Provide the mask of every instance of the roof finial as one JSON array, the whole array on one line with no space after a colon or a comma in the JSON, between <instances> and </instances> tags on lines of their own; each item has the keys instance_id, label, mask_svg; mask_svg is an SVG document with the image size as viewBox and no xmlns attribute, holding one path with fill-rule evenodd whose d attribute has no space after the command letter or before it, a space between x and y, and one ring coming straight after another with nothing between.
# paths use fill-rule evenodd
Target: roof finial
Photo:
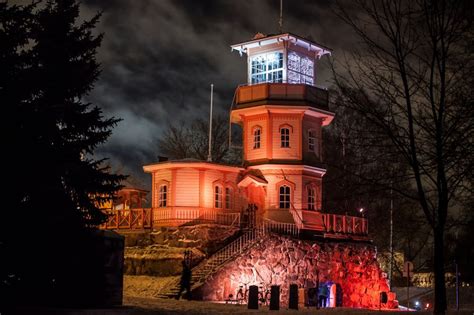
<instances>
[{"instance_id":1,"label":"roof finial","mask_svg":"<svg viewBox=\"0 0 474 315\"><path fill-rule=\"evenodd\" d=\"M279 31L280 35L282 33L283 17L283 0L280 0L280 9L279 26Z\"/></svg>"}]
</instances>

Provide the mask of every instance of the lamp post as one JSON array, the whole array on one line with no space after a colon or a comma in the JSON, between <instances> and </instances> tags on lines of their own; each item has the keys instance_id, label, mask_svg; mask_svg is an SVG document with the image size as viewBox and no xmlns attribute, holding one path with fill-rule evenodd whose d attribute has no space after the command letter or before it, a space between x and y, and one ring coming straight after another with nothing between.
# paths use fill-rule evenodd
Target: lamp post
<instances>
[{"instance_id":1,"label":"lamp post","mask_svg":"<svg viewBox=\"0 0 474 315\"><path fill-rule=\"evenodd\" d=\"M364 213L365 209L364 208L360 208L359 210L359 214L360 213L362 217L364 217Z\"/></svg>"},{"instance_id":2,"label":"lamp post","mask_svg":"<svg viewBox=\"0 0 474 315\"><path fill-rule=\"evenodd\" d=\"M390 193L390 246L389 244L390 250L390 260L389 279L389 283L391 289L392 287L393 265L393 253L394 255L393 248L393 191L391 186Z\"/></svg>"}]
</instances>

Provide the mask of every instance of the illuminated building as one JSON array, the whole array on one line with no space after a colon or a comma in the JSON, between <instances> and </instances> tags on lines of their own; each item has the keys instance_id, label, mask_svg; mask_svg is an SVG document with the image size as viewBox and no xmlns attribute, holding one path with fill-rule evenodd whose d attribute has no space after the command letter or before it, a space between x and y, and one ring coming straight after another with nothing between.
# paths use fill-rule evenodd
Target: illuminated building
<instances>
[{"instance_id":1,"label":"illuminated building","mask_svg":"<svg viewBox=\"0 0 474 315\"><path fill-rule=\"evenodd\" d=\"M328 110L328 91L315 86L316 72L316 61L322 56L330 53L329 49L308 40L289 33L266 37L259 32L252 41L232 45L232 49L248 57L248 85L237 87L236 95L230 116L232 123L239 124L243 131L243 167L238 167L193 160L167 161L144 166L144 170L152 175L152 197L153 219L155 225L178 225L202 217L209 218L238 216L250 205L256 205L256 225L278 223L293 224L300 231L308 231L317 233L348 232L362 237L367 234L367 222L363 218L331 215L322 212L322 178L326 171L323 165L321 128L331 123L334 114Z\"/></svg>"},{"instance_id":2,"label":"illuminated building","mask_svg":"<svg viewBox=\"0 0 474 315\"><path fill-rule=\"evenodd\" d=\"M224 300L235 293L239 286L263 283L282 285L282 301L288 301L287 285L290 281L306 288L322 283L331 287L331 296L328 301L331 306L394 308L397 304L394 294L389 290L386 278L376 260L376 251L369 239L367 218L339 215L322 210L322 179L326 171L322 151L322 128L330 124L334 117L328 106L328 90L315 86L317 62L321 57L330 53L329 49L310 40L288 33L268 36L258 33L252 40L230 46L242 56L247 55L248 82L236 89L230 116L231 123L242 126L243 165L239 167L191 159L164 161L144 166L143 170L152 176L152 209L128 210L123 218L118 212L109 228L121 228L120 222L125 222L124 228L133 228L132 222L138 222L137 228L173 227L208 222L238 226L242 229L240 236L193 269L196 276L192 287L199 289L202 299ZM380 294L387 294L387 301L382 305Z\"/></svg>"}]
</instances>

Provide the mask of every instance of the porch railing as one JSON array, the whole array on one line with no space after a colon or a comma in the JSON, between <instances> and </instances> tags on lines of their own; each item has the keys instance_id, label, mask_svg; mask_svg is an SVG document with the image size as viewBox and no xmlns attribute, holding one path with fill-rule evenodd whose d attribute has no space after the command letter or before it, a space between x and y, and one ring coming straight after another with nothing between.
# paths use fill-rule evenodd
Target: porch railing
<instances>
[{"instance_id":1,"label":"porch railing","mask_svg":"<svg viewBox=\"0 0 474 315\"><path fill-rule=\"evenodd\" d=\"M107 222L102 225L102 228L109 229L145 229L157 226L177 225L199 223L214 223L231 226L240 226L241 217L239 212L228 212L217 209L210 208L188 207L168 207L166 208L142 208L136 209L114 210L108 211L109 216ZM291 210L296 223L290 223L280 222L269 219L264 219L263 228L267 231L278 232L291 235L298 235L301 230L311 230L334 234L368 235L368 222L365 218L342 215L323 213L315 211L301 210Z\"/></svg>"},{"instance_id":2,"label":"porch railing","mask_svg":"<svg viewBox=\"0 0 474 315\"><path fill-rule=\"evenodd\" d=\"M337 233L350 234L367 235L368 233L368 223L367 219L359 217L331 214L324 214L324 221L325 231L329 233Z\"/></svg>"},{"instance_id":3,"label":"porch railing","mask_svg":"<svg viewBox=\"0 0 474 315\"><path fill-rule=\"evenodd\" d=\"M108 219L102 226L102 228L109 229L144 229L152 227L152 210L149 208L139 208L137 209L111 210L107 212Z\"/></svg>"},{"instance_id":4,"label":"porch railing","mask_svg":"<svg viewBox=\"0 0 474 315\"><path fill-rule=\"evenodd\" d=\"M311 210L291 210L296 226L301 229L319 231L330 233L365 235L368 235L368 222L365 218L342 215L323 213Z\"/></svg>"},{"instance_id":5,"label":"porch railing","mask_svg":"<svg viewBox=\"0 0 474 315\"><path fill-rule=\"evenodd\" d=\"M264 233L273 232L273 233L284 234L295 236L298 236L300 231L299 227L295 224L291 223L280 222L269 219L264 219L263 222L263 229Z\"/></svg>"},{"instance_id":6,"label":"porch railing","mask_svg":"<svg viewBox=\"0 0 474 315\"><path fill-rule=\"evenodd\" d=\"M226 212L222 210L211 208L187 207L169 207L165 208L153 208L153 224L158 225L171 224L176 225L190 223L202 223L209 222L226 225L240 226L240 212Z\"/></svg>"}]
</instances>

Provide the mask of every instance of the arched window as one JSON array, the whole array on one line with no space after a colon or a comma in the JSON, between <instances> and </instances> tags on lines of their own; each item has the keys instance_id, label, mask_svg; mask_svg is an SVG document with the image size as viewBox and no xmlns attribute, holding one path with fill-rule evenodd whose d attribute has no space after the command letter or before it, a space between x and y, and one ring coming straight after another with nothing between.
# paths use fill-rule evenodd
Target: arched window
<instances>
[{"instance_id":1,"label":"arched window","mask_svg":"<svg viewBox=\"0 0 474 315\"><path fill-rule=\"evenodd\" d=\"M167 207L167 191L168 193L167 185L164 184L159 186L159 198L158 207L163 208L163 207Z\"/></svg>"},{"instance_id":2,"label":"arched window","mask_svg":"<svg viewBox=\"0 0 474 315\"><path fill-rule=\"evenodd\" d=\"M282 185L279 189L279 208L284 209L289 209L290 207L290 198L291 194L290 187L286 185Z\"/></svg>"},{"instance_id":3,"label":"arched window","mask_svg":"<svg viewBox=\"0 0 474 315\"><path fill-rule=\"evenodd\" d=\"M220 186L215 186L215 208L222 208L222 187Z\"/></svg>"},{"instance_id":4,"label":"arched window","mask_svg":"<svg viewBox=\"0 0 474 315\"><path fill-rule=\"evenodd\" d=\"M308 147L309 151L315 152L316 137L315 132L313 130L309 130L308 133Z\"/></svg>"},{"instance_id":5,"label":"arched window","mask_svg":"<svg viewBox=\"0 0 474 315\"><path fill-rule=\"evenodd\" d=\"M314 187L310 186L308 186L307 191L307 196L308 200L307 201L308 205L308 209L311 210L315 210L315 191Z\"/></svg>"},{"instance_id":6,"label":"arched window","mask_svg":"<svg viewBox=\"0 0 474 315\"><path fill-rule=\"evenodd\" d=\"M290 142L289 140L290 130L287 128L282 128L280 129L281 139L281 147L284 148L288 148L290 147L289 142Z\"/></svg>"},{"instance_id":7,"label":"arched window","mask_svg":"<svg viewBox=\"0 0 474 315\"><path fill-rule=\"evenodd\" d=\"M225 208L227 209L231 209L232 205L232 188L226 187L225 190Z\"/></svg>"},{"instance_id":8,"label":"arched window","mask_svg":"<svg viewBox=\"0 0 474 315\"><path fill-rule=\"evenodd\" d=\"M254 131L254 149L258 149L260 148L261 134L261 128L256 128Z\"/></svg>"}]
</instances>

